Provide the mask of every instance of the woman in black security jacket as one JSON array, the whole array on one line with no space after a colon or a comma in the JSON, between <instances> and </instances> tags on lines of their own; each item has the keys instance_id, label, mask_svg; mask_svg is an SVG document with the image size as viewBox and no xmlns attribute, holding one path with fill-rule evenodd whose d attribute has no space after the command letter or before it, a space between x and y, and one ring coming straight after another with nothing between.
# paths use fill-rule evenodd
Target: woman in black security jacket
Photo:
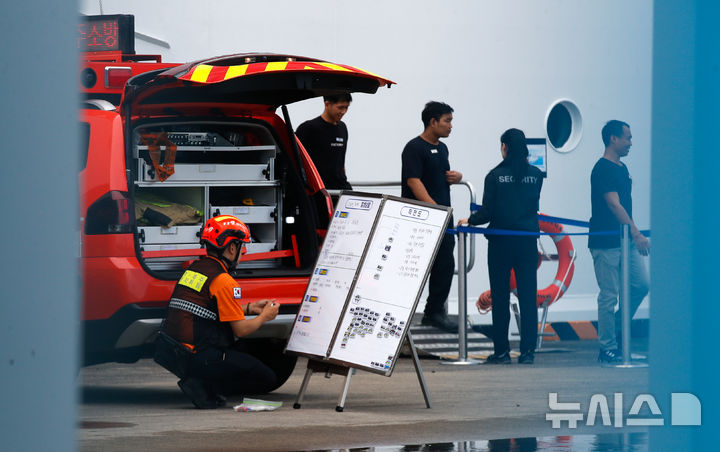
<instances>
[{"instance_id":1,"label":"woman in black security jacket","mask_svg":"<svg viewBox=\"0 0 720 452\"><path fill-rule=\"evenodd\" d=\"M487 363L500 364L510 363L508 332L510 319L509 302L511 269L515 272L521 317L521 338L519 364L533 364L538 325L536 300L537 284L537 235L488 235L488 264L491 289L494 353L487 358ZM537 214L543 175L541 171L527 162L528 152L525 135L520 129L508 129L501 137L501 152L504 160L485 177L482 207L467 219L460 220L459 224L467 223L474 225L489 223L489 228L518 231L539 232Z\"/></svg>"}]
</instances>

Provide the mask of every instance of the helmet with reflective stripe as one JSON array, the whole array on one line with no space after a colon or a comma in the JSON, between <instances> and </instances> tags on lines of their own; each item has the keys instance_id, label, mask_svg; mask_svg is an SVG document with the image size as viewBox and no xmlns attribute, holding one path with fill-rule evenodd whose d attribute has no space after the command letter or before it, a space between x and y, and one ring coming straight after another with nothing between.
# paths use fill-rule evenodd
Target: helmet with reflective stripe
<instances>
[{"instance_id":1,"label":"helmet with reflective stripe","mask_svg":"<svg viewBox=\"0 0 720 452\"><path fill-rule=\"evenodd\" d=\"M246 242L250 242L250 232L248 227L241 221L235 217L230 215L221 215L212 218L207 221L203 229L200 242L218 249L223 249L234 241Z\"/></svg>"}]
</instances>

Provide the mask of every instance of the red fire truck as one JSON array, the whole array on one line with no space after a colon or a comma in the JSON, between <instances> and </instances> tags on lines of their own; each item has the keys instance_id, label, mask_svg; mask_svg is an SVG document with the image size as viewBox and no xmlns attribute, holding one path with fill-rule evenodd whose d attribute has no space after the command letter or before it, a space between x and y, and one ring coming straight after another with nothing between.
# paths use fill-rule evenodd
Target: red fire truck
<instances>
[{"instance_id":1,"label":"red fire truck","mask_svg":"<svg viewBox=\"0 0 720 452\"><path fill-rule=\"evenodd\" d=\"M132 362L150 353L154 336L161 324L175 282L189 262L206 252L199 246L199 233L204 220L219 214L233 214L248 224L253 236L246 255L233 273L243 286L243 299L255 300L272 297L282 304L280 315L258 334L270 338L286 338L302 297L332 212L332 203L311 160L293 132L286 104L332 93L349 92L373 93L393 82L357 68L299 56L247 53L217 57L185 64L164 63L159 55L137 55L134 50L134 21L131 15L85 17L79 27L78 45L82 55L79 84L83 99L79 119L83 141L82 168L79 177L81 205L82 280L85 365L111 361Z\"/></svg>"}]
</instances>

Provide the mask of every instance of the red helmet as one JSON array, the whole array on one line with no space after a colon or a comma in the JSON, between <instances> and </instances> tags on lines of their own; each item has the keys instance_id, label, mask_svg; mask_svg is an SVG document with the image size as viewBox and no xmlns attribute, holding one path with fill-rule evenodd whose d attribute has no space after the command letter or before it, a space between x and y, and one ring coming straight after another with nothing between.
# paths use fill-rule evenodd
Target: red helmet
<instances>
[{"instance_id":1,"label":"red helmet","mask_svg":"<svg viewBox=\"0 0 720 452\"><path fill-rule=\"evenodd\" d=\"M235 217L230 215L221 215L212 218L207 221L203 229L200 242L218 249L222 249L234 241L250 242L250 232L248 227L241 221Z\"/></svg>"}]
</instances>

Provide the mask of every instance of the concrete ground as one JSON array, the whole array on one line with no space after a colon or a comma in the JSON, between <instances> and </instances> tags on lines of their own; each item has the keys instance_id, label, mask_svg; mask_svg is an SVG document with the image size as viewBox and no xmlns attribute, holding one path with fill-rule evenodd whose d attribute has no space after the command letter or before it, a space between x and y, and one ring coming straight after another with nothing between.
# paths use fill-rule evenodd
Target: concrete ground
<instances>
[{"instance_id":1,"label":"concrete ground","mask_svg":"<svg viewBox=\"0 0 720 452\"><path fill-rule=\"evenodd\" d=\"M610 415L614 416L613 394L622 392L625 417L637 394L648 391L648 368L605 368L597 364L597 343L593 341L565 341L545 345L549 349L564 349L553 353L538 353L534 364L455 366L443 365L439 359L420 359L433 405L432 409L426 408L415 370L409 357L400 358L391 378L358 371L352 377L344 412L334 411L346 379L336 374L327 380L323 374L313 373L301 410L292 409L306 369L306 359L300 359L295 371L286 384L273 393L256 397L266 400L283 402L283 406L274 412L246 413L235 412L231 407L240 401L230 398L227 409L195 410L177 388L175 377L148 359L131 365L107 364L83 368L78 381L82 400L79 410L78 443L81 451L165 450L183 451L260 450L294 451L342 449L465 441L463 450L468 450L467 441L525 437L554 437L646 432L648 428L602 426L600 411L594 427L585 425L590 396L604 393L608 402ZM546 418L549 408L548 399L551 392L558 393L558 402L580 402L583 421L575 428L554 429ZM646 340L640 339L633 342L633 352L647 352Z\"/></svg>"}]
</instances>

